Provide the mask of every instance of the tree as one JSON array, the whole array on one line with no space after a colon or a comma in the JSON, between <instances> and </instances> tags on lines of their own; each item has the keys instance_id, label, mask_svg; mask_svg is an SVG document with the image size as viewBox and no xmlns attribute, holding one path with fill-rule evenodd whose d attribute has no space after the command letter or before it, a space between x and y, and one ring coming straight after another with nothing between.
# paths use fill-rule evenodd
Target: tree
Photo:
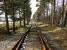
<instances>
[{"instance_id":1,"label":"tree","mask_svg":"<svg viewBox=\"0 0 67 50\"><path fill-rule=\"evenodd\" d=\"M31 1L29 0L23 0L24 4L23 2L24 7L23 5L23 10L24 22L24 27L26 25L25 21L27 20L25 19L27 15L28 12L29 14L28 9L29 11L28 7L30 6L29 2ZM26 14L26 12L27 12L27 13Z\"/></svg>"},{"instance_id":2,"label":"tree","mask_svg":"<svg viewBox=\"0 0 67 50\"><path fill-rule=\"evenodd\" d=\"M4 5L3 9L5 13L6 25L7 33L9 33L9 24L8 19L7 8L7 1L9 0L5 1L7 0L4 0Z\"/></svg>"},{"instance_id":3,"label":"tree","mask_svg":"<svg viewBox=\"0 0 67 50\"><path fill-rule=\"evenodd\" d=\"M65 10L64 5L65 0L63 0L62 5L62 13L60 21L60 26L63 27L65 26L64 21L64 10L65 12L64 8Z\"/></svg>"},{"instance_id":4,"label":"tree","mask_svg":"<svg viewBox=\"0 0 67 50\"><path fill-rule=\"evenodd\" d=\"M5 13L6 23L6 27L9 33L9 28L8 15L10 15L12 20L13 20L13 32L15 32L15 21L18 20L15 16L17 10L18 12L19 10L19 15L23 13L23 15L21 16L19 16L20 25L21 27L21 21L24 16L24 26L26 25L25 22L26 20L25 19L27 19L29 23L30 19L31 13L30 3L29 5L30 0L4 0L4 7L2 4L2 9ZM20 10L21 10L21 11L20 12Z\"/></svg>"}]
</instances>

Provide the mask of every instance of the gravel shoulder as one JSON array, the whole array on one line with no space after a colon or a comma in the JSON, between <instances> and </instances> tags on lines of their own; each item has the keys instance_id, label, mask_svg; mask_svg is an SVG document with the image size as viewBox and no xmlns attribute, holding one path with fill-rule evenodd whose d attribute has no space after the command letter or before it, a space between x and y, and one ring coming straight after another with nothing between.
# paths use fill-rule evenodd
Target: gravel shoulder
<instances>
[{"instance_id":1,"label":"gravel shoulder","mask_svg":"<svg viewBox=\"0 0 67 50\"><path fill-rule=\"evenodd\" d=\"M0 34L0 50L11 50L11 49L17 42L21 37L27 30L28 29L22 28L18 30L16 30L16 33L11 35L7 35L6 33L4 34Z\"/></svg>"},{"instance_id":2,"label":"gravel shoulder","mask_svg":"<svg viewBox=\"0 0 67 50\"><path fill-rule=\"evenodd\" d=\"M0 42L0 50L10 50L17 42L20 38L23 33L17 33L17 34L9 36L10 35L2 35L4 36L2 40Z\"/></svg>"}]
</instances>

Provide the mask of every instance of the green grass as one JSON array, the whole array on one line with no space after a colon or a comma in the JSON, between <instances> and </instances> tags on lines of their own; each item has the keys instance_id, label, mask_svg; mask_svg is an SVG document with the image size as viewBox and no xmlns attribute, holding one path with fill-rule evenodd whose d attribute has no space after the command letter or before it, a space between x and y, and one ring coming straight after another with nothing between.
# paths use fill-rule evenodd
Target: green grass
<instances>
[{"instance_id":1,"label":"green grass","mask_svg":"<svg viewBox=\"0 0 67 50\"><path fill-rule=\"evenodd\" d=\"M4 23L2 24L0 24L0 34L7 34L6 28L6 24ZM23 27L22 26L20 30L20 26L19 22L16 22L15 24L15 28L16 30L25 31L25 28ZM10 25L9 23L9 29L12 30L13 28L12 24L13 26L12 22Z\"/></svg>"},{"instance_id":2,"label":"green grass","mask_svg":"<svg viewBox=\"0 0 67 50\"><path fill-rule=\"evenodd\" d=\"M8 34L7 33L6 29L5 24L1 24L3 25L0 25L0 41L1 41L7 37L7 35L12 36L16 33L14 33L12 32ZM15 25L16 29L16 32L26 32L28 28L26 27L20 27L19 23L16 22L16 27ZM10 24L10 29L12 29L12 24Z\"/></svg>"}]
</instances>

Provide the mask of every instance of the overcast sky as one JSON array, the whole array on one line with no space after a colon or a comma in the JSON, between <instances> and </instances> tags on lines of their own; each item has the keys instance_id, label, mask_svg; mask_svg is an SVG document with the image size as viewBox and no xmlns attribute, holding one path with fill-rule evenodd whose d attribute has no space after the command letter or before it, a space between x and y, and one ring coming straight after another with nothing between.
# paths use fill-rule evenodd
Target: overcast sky
<instances>
[{"instance_id":1,"label":"overcast sky","mask_svg":"<svg viewBox=\"0 0 67 50\"><path fill-rule=\"evenodd\" d=\"M37 0L31 0L30 2L31 6L32 10L31 8L32 12L32 17L33 15L36 11L38 7L36 7L37 2L35 1ZM59 2L59 6L63 4L60 3L64 0L57 0L55 1ZM67 0L64 1L66 2Z\"/></svg>"},{"instance_id":2,"label":"overcast sky","mask_svg":"<svg viewBox=\"0 0 67 50\"><path fill-rule=\"evenodd\" d=\"M32 17L33 15L36 11L38 7L36 7L37 2L35 1L37 0L31 0L30 4L31 2L31 6L32 10L31 8L32 12Z\"/></svg>"},{"instance_id":3,"label":"overcast sky","mask_svg":"<svg viewBox=\"0 0 67 50\"><path fill-rule=\"evenodd\" d=\"M30 4L31 2L32 13L32 17L33 15L36 11L37 9L36 4L37 4L36 0L31 0ZM62 6L62 1L64 0L56 0L56 2L60 3L57 5ZM67 2L67 0L64 1Z\"/></svg>"}]
</instances>

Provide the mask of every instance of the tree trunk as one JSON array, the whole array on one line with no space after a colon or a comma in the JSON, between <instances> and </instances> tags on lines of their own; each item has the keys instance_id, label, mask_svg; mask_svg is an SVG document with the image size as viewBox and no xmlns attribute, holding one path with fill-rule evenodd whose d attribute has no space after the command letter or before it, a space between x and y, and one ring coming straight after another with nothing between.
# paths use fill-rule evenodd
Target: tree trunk
<instances>
[{"instance_id":1,"label":"tree trunk","mask_svg":"<svg viewBox=\"0 0 67 50\"><path fill-rule=\"evenodd\" d=\"M6 11L5 13L6 25L7 33L9 33L9 25L7 13Z\"/></svg>"},{"instance_id":2,"label":"tree trunk","mask_svg":"<svg viewBox=\"0 0 67 50\"><path fill-rule=\"evenodd\" d=\"M25 21L26 16L25 13L26 15L25 10L25 6L24 7L24 11L23 9L24 17L24 28L26 24ZM23 4L25 5L25 3Z\"/></svg>"},{"instance_id":3,"label":"tree trunk","mask_svg":"<svg viewBox=\"0 0 67 50\"><path fill-rule=\"evenodd\" d=\"M55 11L56 6L55 8L56 2L56 0L53 0L53 10L52 14L53 12L52 17L52 27L54 23Z\"/></svg>"},{"instance_id":4,"label":"tree trunk","mask_svg":"<svg viewBox=\"0 0 67 50\"><path fill-rule=\"evenodd\" d=\"M7 33L9 33L9 25L7 13L6 9L7 5L6 7L6 1L4 0L4 5L5 13L6 25Z\"/></svg>"},{"instance_id":5,"label":"tree trunk","mask_svg":"<svg viewBox=\"0 0 67 50\"><path fill-rule=\"evenodd\" d=\"M24 15L23 13L24 19L23 17L24 24L24 28L26 24L25 23L25 10L23 10Z\"/></svg>"},{"instance_id":6,"label":"tree trunk","mask_svg":"<svg viewBox=\"0 0 67 50\"><path fill-rule=\"evenodd\" d=\"M48 25L50 21L49 20L48 11L49 7L48 9L48 3L47 6L47 17Z\"/></svg>"},{"instance_id":7,"label":"tree trunk","mask_svg":"<svg viewBox=\"0 0 67 50\"><path fill-rule=\"evenodd\" d=\"M13 17L12 15L13 19L13 32L15 32L15 22L14 11L13 13Z\"/></svg>"},{"instance_id":8,"label":"tree trunk","mask_svg":"<svg viewBox=\"0 0 67 50\"><path fill-rule=\"evenodd\" d=\"M13 23L13 32L15 32L15 21L14 12L14 4L12 2L12 9L13 11L12 11ZM14 0L12 0L12 1L13 1Z\"/></svg>"},{"instance_id":9,"label":"tree trunk","mask_svg":"<svg viewBox=\"0 0 67 50\"><path fill-rule=\"evenodd\" d=\"M51 26L53 26L53 8L52 6L51 13Z\"/></svg>"},{"instance_id":10,"label":"tree trunk","mask_svg":"<svg viewBox=\"0 0 67 50\"><path fill-rule=\"evenodd\" d=\"M55 8L56 2L56 0L54 0L54 8L53 12L54 10L53 18L55 17L56 17L55 14L55 10L56 6ZM54 18L53 20L53 24L56 24L54 20Z\"/></svg>"},{"instance_id":11,"label":"tree trunk","mask_svg":"<svg viewBox=\"0 0 67 50\"><path fill-rule=\"evenodd\" d=\"M64 16L64 4L65 0L63 0L62 9L62 13L60 21L60 26L63 27L64 27L64 20L63 22Z\"/></svg>"},{"instance_id":12,"label":"tree trunk","mask_svg":"<svg viewBox=\"0 0 67 50\"><path fill-rule=\"evenodd\" d=\"M21 26L21 20L20 11L19 9L19 13L20 23L20 28Z\"/></svg>"},{"instance_id":13,"label":"tree trunk","mask_svg":"<svg viewBox=\"0 0 67 50\"><path fill-rule=\"evenodd\" d=\"M66 26L67 16L67 10L65 15L64 22L64 28Z\"/></svg>"},{"instance_id":14,"label":"tree trunk","mask_svg":"<svg viewBox=\"0 0 67 50\"><path fill-rule=\"evenodd\" d=\"M15 17L13 15L13 32L15 32Z\"/></svg>"},{"instance_id":15,"label":"tree trunk","mask_svg":"<svg viewBox=\"0 0 67 50\"><path fill-rule=\"evenodd\" d=\"M29 23L30 19L28 17L27 22L27 26Z\"/></svg>"}]
</instances>

